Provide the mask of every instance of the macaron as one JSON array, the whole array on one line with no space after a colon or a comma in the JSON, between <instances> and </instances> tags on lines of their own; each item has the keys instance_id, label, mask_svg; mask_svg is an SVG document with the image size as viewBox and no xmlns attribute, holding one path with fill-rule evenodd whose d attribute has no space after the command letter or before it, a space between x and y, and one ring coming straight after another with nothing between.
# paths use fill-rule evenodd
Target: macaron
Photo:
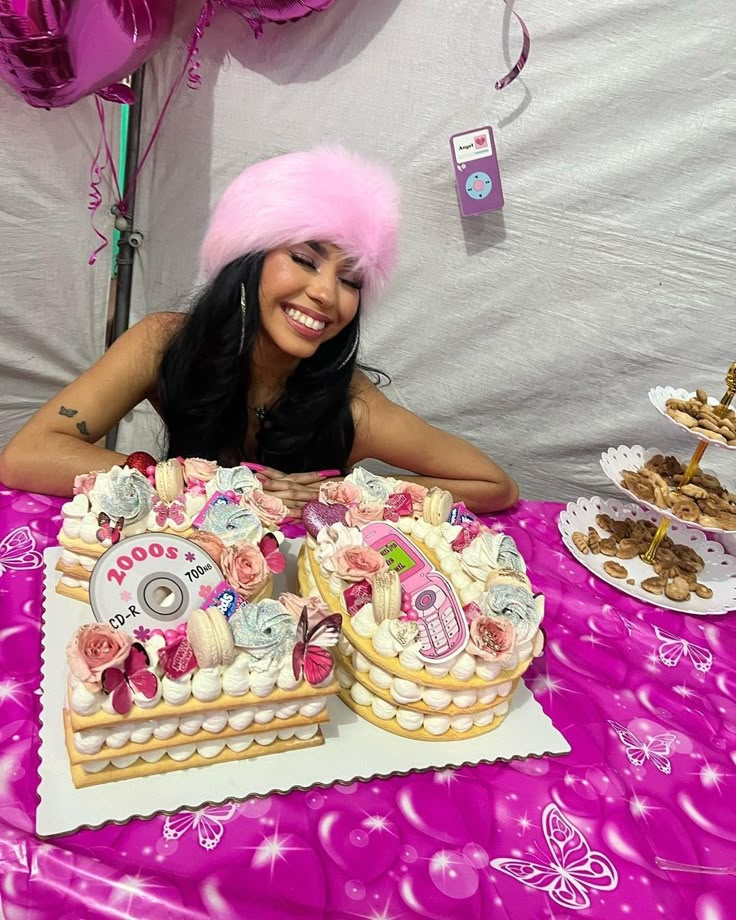
<instances>
[{"instance_id":1,"label":"macaron","mask_svg":"<svg viewBox=\"0 0 736 920\"><path fill-rule=\"evenodd\" d=\"M206 610L196 609L190 616L187 627L187 638L193 650L199 667L204 668L210 668L230 665L235 657L235 649L233 636L226 619L218 608L210 608Z\"/></svg>"},{"instance_id":2,"label":"macaron","mask_svg":"<svg viewBox=\"0 0 736 920\"><path fill-rule=\"evenodd\" d=\"M182 466L176 458L157 463L155 470L155 488L162 501L169 504L182 494L185 487Z\"/></svg>"},{"instance_id":3,"label":"macaron","mask_svg":"<svg viewBox=\"0 0 736 920\"><path fill-rule=\"evenodd\" d=\"M438 526L448 520L453 504L453 497L449 491L435 487L432 487L428 492L424 502L423 511L423 518L429 525Z\"/></svg>"},{"instance_id":4,"label":"macaron","mask_svg":"<svg viewBox=\"0 0 736 920\"><path fill-rule=\"evenodd\" d=\"M379 623L386 619L397 619L401 613L401 590L399 574L395 571L378 573L372 580L372 602L375 621Z\"/></svg>"}]
</instances>

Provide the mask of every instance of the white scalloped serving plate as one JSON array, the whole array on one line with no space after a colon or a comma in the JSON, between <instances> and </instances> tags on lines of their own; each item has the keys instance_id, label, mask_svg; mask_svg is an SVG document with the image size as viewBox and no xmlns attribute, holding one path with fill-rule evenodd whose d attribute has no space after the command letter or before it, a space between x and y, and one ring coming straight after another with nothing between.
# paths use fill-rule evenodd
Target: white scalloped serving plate
<instances>
[{"instance_id":1,"label":"white scalloped serving plate","mask_svg":"<svg viewBox=\"0 0 736 920\"><path fill-rule=\"evenodd\" d=\"M639 504L675 522L686 523L689 527L698 529L706 532L729 533L736 533L736 529L732 530L706 526L696 522L684 522L669 509L663 509L652 503L641 499L621 484L621 475L626 470L639 470L649 459L658 454L665 454L665 451L656 448L646 449L639 445L631 447L621 445L617 448L611 448L602 454L600 461L601 466L604 472L612 482ZM701 467L705 473L717 476L715 472Z\"/></svg>"},{"instance_id":2,"label":"white scalloped serving plate","mask_svg":"<svg viewBox=\"0 0 736 920\"><path fill-rule=\"evenodd\" d=\"M666 401L672 398L686 400L696 395L695 393L681 388L663 387L656 387L649 390L649 398L654 406L666 419L694 437L714 447L733 451L736 450L736 445L730 445L694 432L689 428L677 421L667 414L666 407ZM717 399L710 397L708 401L710 405L715 406L720 403Z\"/></svg>"},{"instance_id":3,"label":"white scalloped serving plate","mask_svg":"<svg viewBox=\"0 0 736 920\"><path fill-rule=\"evenodd\" d=\"M705 561L705 567L698 579L713 590L714 596L709 601L692 595L688 603L678 603L665 597L651 595L640 587L641 580L654 574L651 567L638 558L631 560L617 560L629 570L629 577L636 579L636 585L627 585L625 579L614 579L604 571L603 564L612 557L580 553L572 542L572 534L578 530L586 534L589 526L600 530L595 523L596 514L606 513L616 520L644 520L658 524L662 516L640 507L613 500L604 500L598 497L570 502L560 514L558 525L564 543L574 558L595 575L617 589L646 603L679 612L698 615L723 614L736 610L736 558L728 554L720 543L708 539L701 530L691 528L680 521L671 525L668 534L675 543L691 546Z\"/></svg>"}]
</instances>

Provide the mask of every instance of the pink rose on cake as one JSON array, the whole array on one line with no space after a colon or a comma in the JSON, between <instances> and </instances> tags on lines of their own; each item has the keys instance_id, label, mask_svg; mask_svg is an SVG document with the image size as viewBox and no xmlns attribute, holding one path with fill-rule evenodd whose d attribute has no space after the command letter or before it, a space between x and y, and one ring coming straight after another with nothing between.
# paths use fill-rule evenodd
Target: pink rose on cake
<instances>
[{"instance_id":1,"label":"pink rose on cake","mask_svg":"<svg viewBox=\"0 0 736 920\"><path fill-rule=\"evenodd\" d=\"M190 481L194 480L202 482L209 482L216 474L219 467L217 462L196 458L184 459L183 466L183 472L185 481L188 485Z\"/></svg>"},{"instance_id":2,"label":"pink rose on cake","mask_svg":"<svg viewBox=\"0 0 736 920\"><path fill-rule=\"evenodd\" d=\"M69 669L89 690L97 690L101 688L101 672L110 667L122 667L130 651L131 641L130 637L124 633L120 633L107 624L91 624L80 627L69 642L66 650Z\"/></svg>"},{"instance_id":3,"label":"pink rose on cake","mask_svg":"<svg viewBox=\"0 0 736 920\"><path fill-rule=\"evenodd\" d=\"M414 516L421 516L424 504L428 491L425 487L417 483L403 481L399 483L396 491L401 494L405 494L409 495L412 501Z\"/></svg>"},{"instance_id":4,"label":"pink rose on cake","mask_svg":"<svg viewBox=\"0 0 736 920\"><path fill-rule=\"evenodd\" d=\"M508 620L484 615L479 615L470 620L470 640L467 647L468 652L488 661L496 662L510 655L513 651L516 637L513 626Z\"/></svg>"},{"instance_id":5,"label":"pink rose on cake","mask_svg":"<svg viewBox=\"0 0 736 920\"><path fill-rule=\"evenodd\" d=\"M358 527L376 521L382 520L383 516L384 506L381 504L361 502L358 506L349 508L346 515L346 523L352 527Z\"/></svg>"},{"instance_id":6,"label":"pink rose on cake","mask_svg":"<svg viewBox=\"0 0 736 920\"><path fill-rule=\"evenodd\" d=\"M342 504L349 507L360 503L361 495L360 491L353 483L346 481L327 482L320 487L319 496L320 501L327 504Z\"/></svg>"},{"instance_id":7,"label":"pink rose on cake","mask_svg":"<svg viewBox=\"0 0 736 920\"><path fill-rule=\"evenodd\" d=\"M243 506L251 509L267 529L276 529L288 514L288 510L283 501L276 496L268 494L260 489L255 489L242 501Z\"/></svg>"},{"instance_id":8,"label":"pink rose on cake","mask_svg":"<svg viewBox=\"0 0 736 920\"><path fill-rule=\"evenodd\" d=\"M82 494L88 498L95 484L98 473L97 470L89 473L78 475L75 477L73 485L73 495Z\"/></svg>"},{"instance_id":9,"label":"pink rose on cake","mask_svg":"<svg viewBox=\"0 0 736 920\"><path fill-rule=\"evenodd\" d=\"M199 546L214 560L218 567L222 568L221 559L225 545L221 539L213 533L206 531L196 531L187 538Z\"/></svg>"},{"instance_id":10,"label":"pink rose on cake","mask_svg":"<svg viewBox=\"0 0 736 920\"><path fill-rule=\"evenodd\" d=\"M226 547L222 552L220 564L224 577L233 588L247 600L254 597L267 580L269 574L269 570L263 555L259 549L251 544L243 543L234 546Z\"/></svg>"},{"instance_id":11,"label":"pink rose on cake","mask_svg":"<svg viewBox=\"0 0 736 920\"><path fill-rule=\"evenodd\" d=\"M374 575L387 570L387 564L381 555L372 548L362 546L348 546L337 551L331 559L331 564L335 574L344 581L355 582L366 580L371 580Z\"/></svg>"},{"instance_id":12,"label":"pink rose on cake","mask_svg":"<svg viewBox=\"0 0 736 920\"><path fill-rule=\"evenodd\" d=\"M307 608L308 627L313 627L332 612L326 603L318 597L303 598L291 593L284 593L279 596L278 601L291 615L297 623L298 622L303 609Z\"/></svg>"}]
</instances>

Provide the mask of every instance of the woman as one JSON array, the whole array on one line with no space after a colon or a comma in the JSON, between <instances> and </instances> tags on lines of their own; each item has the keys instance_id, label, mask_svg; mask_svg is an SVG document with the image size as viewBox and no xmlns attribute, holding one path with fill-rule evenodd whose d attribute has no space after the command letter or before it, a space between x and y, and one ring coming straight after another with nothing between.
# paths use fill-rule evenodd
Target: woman
<instances>
[{"instance_id":1,"label":"woman","mask_svg":"<svg viewBox=\"0 0 736 920\"><path fill-rule=\"evenodd\" d=\"M0 480L14 488L70 496L76 474L126 464L127 457L95 444L141 401L149 399L165 423L168 456L198 456L230 465L253 460L265 490L276 493L298 517L304 504L317 496L320 484L368 457L415 473L414 480L426 486L441 486L478 513L505 508L517 501L518 491L514 481L479 449L432 426L387 399L357 365L360 320L386 286L394 268L398 217L398 192L386 171L338 147L282 155L247 168L228 188L215 209L201 251L202 268L209 281L189 315L162 313L147 317L122 335L95 365L43 406L0 453Z\"/></svg>"}]
</instances>

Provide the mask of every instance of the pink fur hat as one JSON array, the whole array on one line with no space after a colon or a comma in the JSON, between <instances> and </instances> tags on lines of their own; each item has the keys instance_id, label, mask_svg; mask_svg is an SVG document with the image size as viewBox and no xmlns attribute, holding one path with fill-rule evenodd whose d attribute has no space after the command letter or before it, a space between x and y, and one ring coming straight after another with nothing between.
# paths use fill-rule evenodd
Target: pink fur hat
<instances>
[{"instance_id":1,"label":"pink fur hat","mask_svg":"<svg viewBox=\"0 0 736 920\"><path fill-rule=\"evenodd\" d=\"M340 147L323 147L308 151L291 153L260 162L246 169L232 182L215 207L201 250L201 268L208 279L214 278L225 265L250 252L268 251L285 245L313 241L330 242L340 247L354 260L363 280L362 301L374 301L385 289L395 266L399 208L398 188L386 169Z\"/></svg>"}]
</instances>

